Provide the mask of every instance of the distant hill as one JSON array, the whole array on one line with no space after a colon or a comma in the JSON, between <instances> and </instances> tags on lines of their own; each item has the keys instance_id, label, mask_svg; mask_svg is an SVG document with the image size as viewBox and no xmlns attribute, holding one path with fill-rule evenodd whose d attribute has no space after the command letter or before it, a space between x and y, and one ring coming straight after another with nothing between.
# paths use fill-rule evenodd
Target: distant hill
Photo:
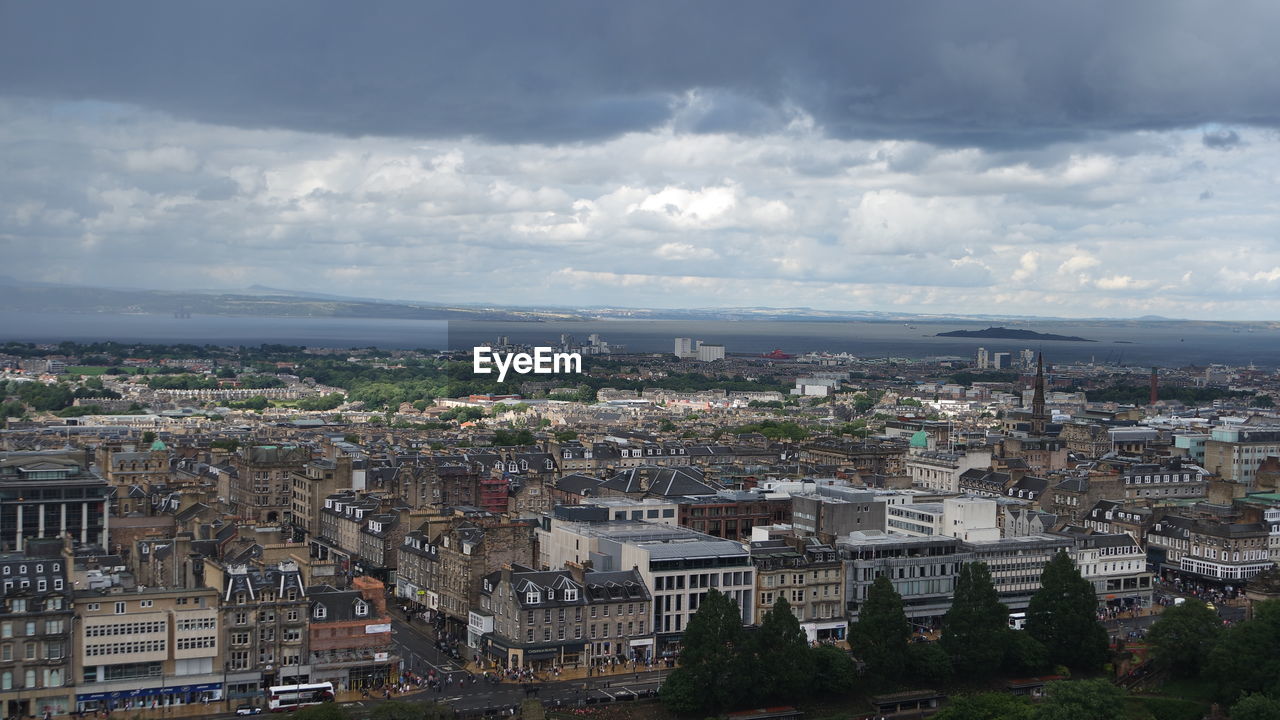
<instances>
[{"instance_id":1,"label":"distant hill","mask_svg":"<svg viewBox=\"0 0 1280 720\"><path fill-rule=\"evenodd\" d=\"M937 333L936 337L951 337L974 338L1007 339L1070 342L1097 342L1097 341L1079 337L1044 333L1028 330L1000 327L991 327L981 330L959 330Z\"/></svg>"}]
</instances>

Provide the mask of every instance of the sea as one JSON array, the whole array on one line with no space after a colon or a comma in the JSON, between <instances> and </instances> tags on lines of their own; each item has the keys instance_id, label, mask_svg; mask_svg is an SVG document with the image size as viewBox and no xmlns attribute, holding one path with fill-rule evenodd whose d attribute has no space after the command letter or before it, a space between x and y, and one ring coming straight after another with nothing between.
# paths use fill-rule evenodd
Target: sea
<instances>
[{"instance_id":1,"label":"sea","mask_svg":"<svg viewBox=\"0 0 1280 720\"><path fill-rule=\"evenodd\" d=\"M557 346L565 333L582 345L593 333L613 347L623 346L627 352L672 352L675 337L688 337L725 346L727 354L758 355L778 349L791 354L818 352L846 353L865 358L899 358L973 357L979 347L995 352L1042 351L1051 362L1080 362L1169 367L1215 364L1280 368L1280 323L1234 323L1183 321L1062 321L1058 320L988 321L959 320L910 322L869 321L653 320L612 319L534 322L484 321L437 321L365 318L196 316L178 319L169 315L86 313L23 313L0 310L0 341L51 343L70 340L235 345L285 344L335 348L376 347L384 348L465 349L505 337L512 343ZM1089 339L1095 342L938 337L937 333L960 329L979 330L993 325Z\"/></svg>"}]
</instances>

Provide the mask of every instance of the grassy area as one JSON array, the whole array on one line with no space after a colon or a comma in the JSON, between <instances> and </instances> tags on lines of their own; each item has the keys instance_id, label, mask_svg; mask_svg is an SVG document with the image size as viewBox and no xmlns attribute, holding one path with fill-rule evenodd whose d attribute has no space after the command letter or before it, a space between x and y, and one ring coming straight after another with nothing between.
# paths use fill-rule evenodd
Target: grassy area
<instances>
[{"instance_id":1,"label":"grassy area","mask_svg":"<svg viewBox=\"0 0 1280 720\"><path fill-rule=\"evenodd\" d=\"M72 375L93 376L103 375L109 369L109 366L67 366L67 373ZM127 374L132 374L136 373L136 368L126 367L121 369Z\"/></svg>"},{"instance_id":2,"label":"grassy area","mask_svg":"<svg viewBox=\"0 0 1280 720\"><path fill-rule=\"evenodd\" d=\"M1215 698L1216 687L1213 682L1205 678L1195 677L1196 678L1172 679L1162 684L1154 694L1162 696L1197 702L1207 704L1212 702Z\"/></svg>"},{"instance_id":3,"label":"grassy area","mask_svg":"<svg viewBox=\"0 0 1280 720\"><path fill-rule=\"evenodd\" d=\"M1205 717L1210 708L1208 704L1182 699L1163 697L1132 697L1126 700L1127 717L1132 718L1163 720L1200 720Z\"/></svg>"},{"instance_id":4,"label":"grassy area","mask_svg":"<svg viewBox=\"0 0 1280 720\"><path fill-rule=\"evenodd\" d=\"M1142 693L1129 697L1126 702L1129 717L1134 718L1161 720L1199 720L1209 712L1215 693L1215 684L1203 678L1186 678L1184 679L1171 679L1149 693Z\"/></svg>"}]
</instances>

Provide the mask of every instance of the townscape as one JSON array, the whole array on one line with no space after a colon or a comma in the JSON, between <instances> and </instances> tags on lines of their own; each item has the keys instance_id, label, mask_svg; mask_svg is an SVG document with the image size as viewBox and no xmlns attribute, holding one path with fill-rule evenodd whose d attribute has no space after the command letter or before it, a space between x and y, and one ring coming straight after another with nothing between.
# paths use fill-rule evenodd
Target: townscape
<instances>
[{"instance_id":1,"label":"townscape","mask_svg":"<svg viewBox=\"0 0 1280 720\"><path fill-rule=\"evenodd\" d=\"M494 377L471 374L465 352L10 342L0 347L0 566L3 577L0 712L11 718L120 713L145 718L287 710L333 698L353 708L395 696L429 700L460 714L497 714L533 697L553 709L659 697L670 712L704 715L840 697L853 717L940 712L947 717L1025 717L976 708L1004 701L1072 702L1072 692L1123 704L1123 692L1158 694L1163 684L1190 675L1209 681L1214 707L1277 701L1274 670L1280 584L1280 377L1274 368L1212 366L1157 368L1055 363L1051 351L981 349L973 358L863 358L825 353L736 355L724 347L676 337L673 353L636 353L594 337L585 346L582 375ZM1263 669L1257 682L1237 666L1223 679L1209 665L1210 653L1228 653Z\"/></svg>"}]
</instances>

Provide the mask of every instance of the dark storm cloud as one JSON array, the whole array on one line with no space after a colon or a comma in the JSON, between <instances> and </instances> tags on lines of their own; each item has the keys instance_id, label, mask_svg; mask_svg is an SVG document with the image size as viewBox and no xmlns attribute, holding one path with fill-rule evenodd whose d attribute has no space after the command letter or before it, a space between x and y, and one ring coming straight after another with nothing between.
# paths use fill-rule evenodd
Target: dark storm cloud
<instances>
[{"instance_id":1,"label":"dark storm cloud","mask_svg":"<svg viewBox=\"0 0 1280 720\"><path fill-rule=\"evenodd\" d=\"M100 100L138 104L182 117L247 127L278 127L343 134L430 137L476 136L495 141L552 143L596 140L672 121L693 132L768 132L806 112L835 137L920 139L950 145L1029 147L1104 131L1224 124L1280 125L1280 84L1272 35L1280 10L1274 3L1236 4L1231 14L1204 3L1152 2L785 3L732 2L340 3L316 2L125 3L7 3L0 6L0 92L10 95Z\"/></svg>"},{"instance_id":2,"label":"dark storm cloud","mask_svg":"<svg viewBox=\"0 0 1280 720\"><path fill-rule=\"evenodd\" d=\"M1216 130L1218 131L1205 132L1202 138L1203 144L1208 148L1220 150L1228 150L1241 144L1242 141L1238 133L1234 130Z\"/></svg>"}]
</instances>

